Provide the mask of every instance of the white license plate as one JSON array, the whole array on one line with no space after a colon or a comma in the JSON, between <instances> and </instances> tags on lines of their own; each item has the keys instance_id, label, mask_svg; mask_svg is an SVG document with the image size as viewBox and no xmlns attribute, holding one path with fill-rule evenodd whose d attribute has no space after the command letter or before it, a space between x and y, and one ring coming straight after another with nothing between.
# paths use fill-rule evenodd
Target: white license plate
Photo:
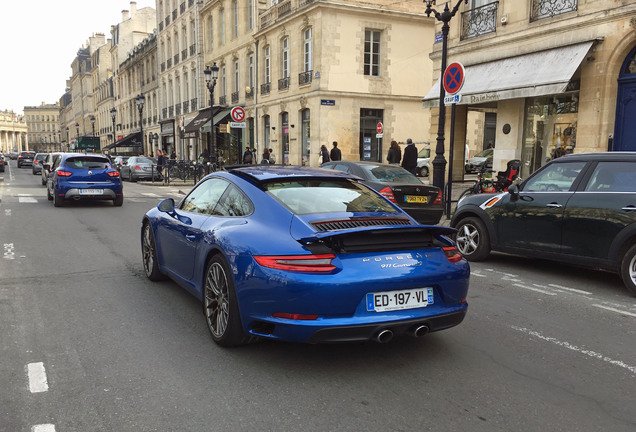
<instances>
[{"instance_id":1,"label":"white license plate","mask_svg":"<svg viewBox=\"0 0 636 432\"><path fill-rule=\"evenodd\" d=\"M419 288L414 289L373 293L366 294L367 311L383 312L388 311L408 309L423 307L434 303L433 288Z\"/></svg>"},{"instance_id":2,"label":"white license plate","mask_svg":"<svg viewBox=\"0 0 636 432\"><path fill-rule=\"evenodd\" d=\"M80 195L103 195L103 189L80 189L79 192Z\"/></svg>"}]
</instances>

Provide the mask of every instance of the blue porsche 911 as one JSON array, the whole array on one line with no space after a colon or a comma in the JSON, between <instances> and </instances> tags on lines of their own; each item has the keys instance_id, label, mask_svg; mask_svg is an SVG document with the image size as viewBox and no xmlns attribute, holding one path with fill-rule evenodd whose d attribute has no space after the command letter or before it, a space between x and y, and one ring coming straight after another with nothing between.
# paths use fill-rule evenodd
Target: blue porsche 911
<instances>
[{"instance_id":1,"label":"blue porsche 911","mask_svg":"<svg viewBox=\"0 0 636 432\"><path fill-rule=\"evenodd\" d=\"M456 232L450 227L420 225L398 207L362 183L354 175L326 169L282 166L236 167L210 174L198 183L178 205L169 197L143 216L141 234L143 266L149 279L158 280L168 277L201 300L207 325L215 342L223 346L239 345L257 338L313 343L373 340L386 343L395 335L409 334L416 337L455 326L462 321L467 311L467 295L470 274L469 265L446 235Z\"/></svg>"}]
</instances>

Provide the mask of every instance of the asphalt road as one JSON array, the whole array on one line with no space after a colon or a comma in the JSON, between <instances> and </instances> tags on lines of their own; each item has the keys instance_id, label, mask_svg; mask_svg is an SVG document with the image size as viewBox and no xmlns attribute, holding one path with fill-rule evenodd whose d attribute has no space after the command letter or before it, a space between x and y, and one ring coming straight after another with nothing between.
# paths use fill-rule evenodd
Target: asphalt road
<instances>
[{"instance_id":1,"label":"asphalt road","mask_svg":"<svg viewBox=\"0 0 636 432\"><path fill-rule=\"evenodd\" d=\"M179 188L125 183L124 207L114 208L111 203L75 203L56 209L30 168L17 169L13 160L0 183L0 245L3 249L0 272L0 432L107 431L636 431L636 303L615 275L503 255L472 265L468 315L460 326L419 339L403 338L384 344L309 345L263 342L235 349L223 349L211 342L198 301L171 282L148 282L142 270L139 235L141 216L163 196L179 196Z\"/></svg>"}]
</instances>

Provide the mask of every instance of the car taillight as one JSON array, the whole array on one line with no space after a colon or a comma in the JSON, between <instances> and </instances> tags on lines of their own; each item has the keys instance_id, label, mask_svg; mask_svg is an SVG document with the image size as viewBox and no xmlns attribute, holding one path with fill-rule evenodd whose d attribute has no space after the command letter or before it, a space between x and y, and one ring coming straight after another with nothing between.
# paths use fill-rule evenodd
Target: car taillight
<instances>
[{"instance_id":1,"label":"car taillight","mask_svg":"<svg viewBox=\"0 0 636 432\"><path fill-rule=\"evenodd\" d=\"M386 187L381 190L378 192L390 201L394 203L396 203L396 201L393 193L391 188L390 187Z\"/></svg>"},{"instance_id":2,"label":"car taillight","mask_svg":"<svg viewBox=\"0 0 636 432\"><path fill-rule=\"evenodd\" d=\"M114 171L106 173L111 177L119 177L120 175L121 174L117 171Z\"/></svg>"},{"instance_id":3,"label":"car taillight","mask_svg":"<svg viewBox=\"0 0 636 432\"><path fill-rule=\"evenodd\" d=\"M141 167L139 165L135 165L134 168L136 170L141 170Z\"/></svg>"},{"instance_id":4,"label":"car taillight","mask_svg":"<svg viewBox=\"0 0 636 432\"><path fill-rule=\"evenodd\" d=\"M36 160L34 160L34 163L36 166L39 162Z\"/></svg>"},{"instance_id":5,"label":"car taillight","mask_svg":"<svg viewBox=\"0 0 636 432\"><path fill-rule=\"evenodd\" d=\"M59 170L55 172L58 176L65 177L69 177L73 174L71 172L60 170Z\"/></svg>"},{"instance_id":6,"label":"car taillight","mask_svg":"<svg viewBox=\"0 0 636 432\"><path fill-rule=\"evenodd\" d=\"M462 255L461 254L456 247L452 246L450 247L444 247L442 248L447 258L450 262L457 262L461 260L462 259Z\"/></svg>"},{"instance_id":7,"label":"car taillight","mask_svg":"<svg viewBox=\"0 0 636 432\"><path fill-rule=\"evenodd\" d=\"M336 267L330 263L336 256L332 254L324 254L322 255L305 255L283 256L254 256L254 258L259 265L270 268L291 271L317 273L324 273L333 271Z\"/></svg>"},{"instance_id":8,"label":"car taillight","mask_svg":"<svg viewBox=\"0 0 636 432\"><path fill-rule=\"evenodd\" d=\"M437 204L441 205L442 203L442 194L441 189L438 193L436 198L433 204Z\"/></svg>"}]
</instances>

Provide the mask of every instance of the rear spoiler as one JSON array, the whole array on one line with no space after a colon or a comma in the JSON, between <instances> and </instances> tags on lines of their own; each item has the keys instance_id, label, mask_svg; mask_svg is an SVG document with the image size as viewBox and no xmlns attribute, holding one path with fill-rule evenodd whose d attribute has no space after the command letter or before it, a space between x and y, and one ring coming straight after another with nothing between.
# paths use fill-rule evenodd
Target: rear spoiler
<instances>
[{"instance_id":1,"label":"rear spoiler","mask_svg":"<svg viewBox=\"0 0 636 432\"><path fill-rule=\"evenodd\" d=\"M388 226L382 227L358 227L351 229L347 229L323 232L318 232L310 236L302 238L298 241L306 245L323 241L329 239L335 239L339 237L345 237L349 235L356 235L365 234L369 235L375 233L381 234L410 235L416 236L421 235L433 236L444 235L451 235L457 232L455 228L433 225L410 225L408 226L392 227Z\"/></svg>"}]
</instances>

